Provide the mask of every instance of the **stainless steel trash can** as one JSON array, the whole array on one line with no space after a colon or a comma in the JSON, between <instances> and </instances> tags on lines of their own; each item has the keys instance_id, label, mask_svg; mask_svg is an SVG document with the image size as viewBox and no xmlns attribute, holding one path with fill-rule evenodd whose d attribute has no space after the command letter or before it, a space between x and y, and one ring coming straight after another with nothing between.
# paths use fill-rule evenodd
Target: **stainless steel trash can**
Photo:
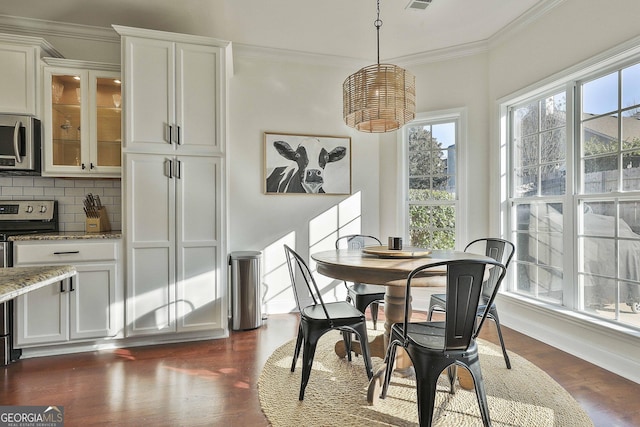
<instances>
[{"instance_id":1,"label":"stainless steel trash can","mask_svg":"<svg viewBox=\"0 0 640 427\"><path fill-rule=\"evenodd\" d=\"M260 262L261 252L255 251L239 251L230 253L231 279L231 308L232 330L241 330L254 329L262 326L262 313L261 306L262 302L261 287L261 271Z\"/></svg>"}]
</instances>

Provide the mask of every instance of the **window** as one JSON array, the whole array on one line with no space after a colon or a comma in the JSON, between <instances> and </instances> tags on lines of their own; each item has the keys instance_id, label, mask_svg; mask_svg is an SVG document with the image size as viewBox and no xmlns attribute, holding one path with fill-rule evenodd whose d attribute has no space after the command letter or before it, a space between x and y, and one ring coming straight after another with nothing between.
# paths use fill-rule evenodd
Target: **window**
<instances>
[{"instance_id":1,"label":"window","mask_svg":"<svg viewBox=\"0 0 640 427\"><path fill-rule=\"evenodd\" d=\"M640 320L637 315L640 310L640 95L640 64L635 64L580 83L580 132L579 137L580 145L579 190L577 199L579 223L578 232L578 273L581 310L599 317L640 327Z\"/></svg>"},{"instance_id":2,"label":"window","mask_svg":"<svg viewBox=\"0 0 640 427\"><path fill-rule=\"evenodd\" d=\"M508 290L546 303L559 305L595 318L640 329L640 193L640 63L631 64L619 62L600 70L590 69L589 74L558 83L557 89L538 94L523 95L517 102L503 104L508 118L506 130L507 154L507 189L508 229L517 247L513 262L515 266Z\"/></svg>"},{"instance_id":3,"label":"window","mask_svg":"<svg viewBox=\"0 0 640 427\"><path fill-rule=\"evenodd\" d=\"M511 124L510 144L512 149L512 192L511 207L513 219L512 233L517 244L517 251L514 261L517 279L515 283L515 291L534 297L556 303L563 303L563 226L564 196L566 192L566 98L564 92L554 94L534 99L510 108Z\"/></svg>"},{"instance_id":4,"label":"window","mask_svg":"<svg viewBox=\"0 0 640 427\"><path fill-rule=\"evenodd\" d=\"M404 127L403 136L403 143L406 167L405 192L406 231L411 245L436 249L454 249L456 240L457 224L456 216L459 214L457 182L458 144L461 112L421 118Z\"/></svg>"}]
</instances>

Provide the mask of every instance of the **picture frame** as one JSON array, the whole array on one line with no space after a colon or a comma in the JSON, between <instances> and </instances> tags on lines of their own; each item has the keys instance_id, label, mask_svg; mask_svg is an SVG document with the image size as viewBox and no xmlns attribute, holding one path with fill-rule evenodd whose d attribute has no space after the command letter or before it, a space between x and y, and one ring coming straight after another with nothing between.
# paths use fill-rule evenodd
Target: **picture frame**
<instances>
[{"instance_id":1,"label":"picture frame","mask_svg":"<svg viewBox=\"0 0 640 427\"><path fill-rule=\"evenodd\" d=\"M351 195L351 138L346 136L311 135L284 133L264 132L264 174L263 185L265 194L305 194L328 195Z\"/></svg>"}]
</instances>

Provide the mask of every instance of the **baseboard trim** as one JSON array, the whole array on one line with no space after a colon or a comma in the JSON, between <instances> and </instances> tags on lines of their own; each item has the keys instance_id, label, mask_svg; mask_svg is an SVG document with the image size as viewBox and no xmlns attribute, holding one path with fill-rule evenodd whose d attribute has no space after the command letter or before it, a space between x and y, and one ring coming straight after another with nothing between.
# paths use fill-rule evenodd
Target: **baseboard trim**
<instances>
[{"instance_id":1,"label":"baseboard trim","mask_svg":"<svg viewBox=\"0 0 640 427\"><path fill-rule=\"evenodd\" d=\"M637 350L640 346L640 333L634 330L607 324L565 309L536 303L520 297L501 293L496 299L501 323L510 328L589 362L602 368L640 384L640 355Z\"/></svg>"},{"instance_id":2,"label":"baseboard trim","mask_svg":"<svg viewBox=\"0 0 640 427\"><path fill-rule=\"evenodd\" d=\"M22 354L21 359L70 354L95 351L110 350L135 347L168 344L184 342L192 342L224 338L229 337L229 330L218 329L202 333L176 334L158 335L132 338L110 339L106 339L90 341L61 343L61 344L22 348Z\"/></svg>"}]
</instances>

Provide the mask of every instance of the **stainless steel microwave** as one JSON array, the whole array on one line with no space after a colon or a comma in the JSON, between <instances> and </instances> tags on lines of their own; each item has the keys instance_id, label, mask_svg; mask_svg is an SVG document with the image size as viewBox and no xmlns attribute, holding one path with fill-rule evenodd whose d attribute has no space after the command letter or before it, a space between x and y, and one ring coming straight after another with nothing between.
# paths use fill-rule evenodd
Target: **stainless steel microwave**
<instances>
[{"instance_id":1,"label":"stainless steel microwave","mask_svg":"<svg viewBox=\"0 0 640 427\"><path fill-rule=\"evenodd\" d=\"M0 114L0 171L17 171L30 172L39 174L41 170L41 162L42 132L40 120L30 116Z\"/></svg>"}]
</instances>

